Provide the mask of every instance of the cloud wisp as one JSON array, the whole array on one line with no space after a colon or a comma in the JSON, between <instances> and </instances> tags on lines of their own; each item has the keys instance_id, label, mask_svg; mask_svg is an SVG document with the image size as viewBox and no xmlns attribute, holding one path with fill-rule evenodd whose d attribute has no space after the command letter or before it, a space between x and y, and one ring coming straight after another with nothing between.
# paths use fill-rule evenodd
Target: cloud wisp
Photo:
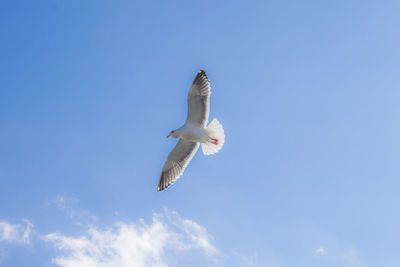
<instances>
[{"instance_id":1,"label":"cloud wisp","mask_svg":"<svg viewBox=\"0 0 400 267\"><path fill-rule=\"evenodd\" d=\"M19 224L14 224L4 221L0 221L0 242L10 242L28 244L30 243L31 235L33 227L33 225L29 220L25 219L22 219L26 226Z\"/></svg>"},{"instance_id":2,"label":"cloud wisp","mask_svg":"<svg viewBox=\"0 0 400 267\"><path fill-rule=\"evenodd\" d=\"M327 251L326 250L324 247L320 247L316 249L315 252L315 253L319 255L323 255L326 254Z\"/></svg>"},{"instance_id":3,"label":"cloud wisp","mask_svg":"<svg viewBox=\"0 0 400 267\"><path fill-rule=\"evenodd\" d=\"M48 203L49 204L55 204L56 207L61 210L65 212L74 224L81 226L87 225L93 223L97 223L98 219L95 215L88 211L81 208L80 205L80 200L77 198L73 196L58 195L56 199L55 200Z\"/></svg>"},{"instance_id":4,"label":"cloud wisp","mask_svg":"<svg viewBox=\"0 0 400 267\"><path fill-rule=\"evenodd\" d=\"M119 222L110 228L102 229L90 227L85 235L78 237L72 237L57 233L51 233L44 236L44 240L55 248L60 254L52 260L56 265L64 267L79 267L83 266L98 267L119 266L140 267L145 266L164 267L169 266L166 255L177 254L190 250L196 250L201 251L210 257L214 257L220 254L218 250L211 242L211 237L205 228L193 221L182 219L176 212L165 210L163 214L158 213L154 213L150 224L146 224L143 220L139 220L139 223L133 223Z\"/></svg>"}]
</instances>

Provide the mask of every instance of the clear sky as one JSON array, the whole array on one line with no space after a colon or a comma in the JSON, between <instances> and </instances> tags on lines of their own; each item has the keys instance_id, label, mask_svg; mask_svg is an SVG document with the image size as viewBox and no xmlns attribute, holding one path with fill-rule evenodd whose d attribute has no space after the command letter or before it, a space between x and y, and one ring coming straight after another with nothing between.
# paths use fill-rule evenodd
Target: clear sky
<instances>
[{"instance_id":1,"label":"clear sky","mask_svg":"<svg viewBox=\"0 0 400 267\"><path fill-rule=\"evenodd\" d=\"M346 267L399 266L400 205L400 79L400 1L204 1L2 0L0 7L0 266L169 266ZM162 167L176 140L166 139L166 135L183 124L186 118L188 89L199 68L207 71L212 87L210 120L217 117L224 127L227 138L223 149L211 157L198 152L180 179L164 193L156 190Z\"/></svg>"}]
</instances>

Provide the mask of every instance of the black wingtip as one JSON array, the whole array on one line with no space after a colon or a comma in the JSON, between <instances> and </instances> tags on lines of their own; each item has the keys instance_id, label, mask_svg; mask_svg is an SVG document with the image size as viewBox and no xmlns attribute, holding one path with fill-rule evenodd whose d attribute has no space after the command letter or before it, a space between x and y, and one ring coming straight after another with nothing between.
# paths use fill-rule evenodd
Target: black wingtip
<instances>
[{"instance_id":1,"label":"black wingtip","mask_svg":"<svg viewBox=\"0 0 400 267\"><path fill-rule=\"evenodd\" d=\"M159 192L163 191L169 187L167 186L163 187L158 187L157 190Z\"/></svg>"},{"instance_id":2,"label":"black wingtip","mask_svg":"<svg viewBox=\"0 0 400 267\"><path fill-rule=\"evenodd\" d=\"M201 77L202 76L206 78L208 82L208 80L209 80L207 75L205 71L202 69L200 69L200 70L197 75L197 76Z\"/></svg>"},{"instance_id":3,"label":"black wingtip","mask_svg":"<svg viewBox=\"0 0 400 267\"><path fill-rule=\"evenodd\" d=\"M199 69L201 70L197 73L203 75L207 77L206 71L203 70L203 69Z\"/></svg>"},{"instance_id":4,"label":"black wingtip","mask_svg":"<svg viewBox=\"0 0 400 267\"><path fill-rule=\"evenodd\" d=\"M168 189L169 184L167 184L165 183L165 179L163 179L164 174L165 175L164 171L163 171L160 178L157 190L158 191L160 192L166 189L167 187Z\"/></svg>"}]
</instances>

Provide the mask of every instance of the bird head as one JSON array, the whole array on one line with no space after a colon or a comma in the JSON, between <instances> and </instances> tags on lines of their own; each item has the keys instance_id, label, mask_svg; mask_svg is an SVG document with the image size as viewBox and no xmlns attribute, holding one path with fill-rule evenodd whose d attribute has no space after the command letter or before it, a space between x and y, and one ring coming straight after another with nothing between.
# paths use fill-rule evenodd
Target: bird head
<instances>
[{"instance_id":1,"label":"bird head","mask_svg":"<svg viewBox=\"0 0 400 267\"><path fill-rule=\"evenodd\" d=\"M178 130L174 130L170 132L170 133L167 137L167 138L172 137L176 138L180 138L180 134Z\"/></svg>"}]
</instances>

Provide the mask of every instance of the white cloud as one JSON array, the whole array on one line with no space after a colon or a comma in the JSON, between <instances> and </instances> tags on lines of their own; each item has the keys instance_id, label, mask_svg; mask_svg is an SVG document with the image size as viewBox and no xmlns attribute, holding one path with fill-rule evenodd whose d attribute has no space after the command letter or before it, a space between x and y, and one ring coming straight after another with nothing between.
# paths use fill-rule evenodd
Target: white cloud
<instances>
[{"instance_id":1,"label":"white cloud","mask_svg":"<svg viewBox=\"0 0 400 267\"><path fill-rule=\"evenodd\" d=\"M251 254L253 255L246 256L242 256L242 260L245 262L245 266L251 267L255 267L259 266L258 263L258 254L256 253Z\"/></svg>"},{"instance_id":2,"label":"white cloud","mask_svg":"<svg viewBox=\"0 0 400 267\"><path fill-rule=\"evenodd\" d=\"M210 236L205 228L193 221L181 219L177 213L166 210L164 214L160 214L154 213L151 224L147 224L142 220L138 223L130 223L120 222L110 228L102 230L94 227L90 227L84 236L76 237L71 237L63 235L59 233L50 233L45 236L44 240L55 247L61 254L53 259L54 264L64 267L105 267L118 266L141 267L145 266L162 267L169 266L166 259L166 254L178 253L189 250L201 250L209 256L215 256L219 254L218 249L212 244Z\"/></svg>"},{"instance_id":3,"label":"white cloud","mask_svg":"<svg viewBox=\"0 0 400 267\"><path fill-rule=\"evenodd\" d=\"M174 211L170 211L166 210L165 214L166 213L169 219L177 228L182 229L185 233L187 238L191 241L186 243L203 250L210 255L216 255L220 253L216 248L211 242L212 237L208 233L206 229L202 226L191 220L185 219L181 219L178 213Z\"/></svg>"},{"instance_id":4,"label":"white cloud","mask_svg":"<svg viewBox=\"0 0 400 267\"><path fill-rule=\"evenodd\" d=\"M18 226L16 225L11 224L7 222L0 222L0 241L13 241L17 239L18 239Z\"/></svg>"},{"instance_id":5,"label":"white cloud","mask_svg":"<svg viewBox=\"0 0 400 267\"><path fill-rule=\"evenodd\" d=\"M97 222L98 218L90 212L81 208L79 204L80 204L80 200L74 196L58 195L55 200L50 202L49 204L55 204L57 208L64 211L75 224L80 226L84 225L88 225L88 224Z\"/></svg>"},{"instance_id":6,"label":"white cloud","mask_svg":"<svg viewBox=\"0 0 400 267\"><path fill-rule=\"evenodd\" d=\"M320 247L316 249L315 252L315 253L319 255L323 255L326 254L327 251L326 250L324 247Z\"/></svg>"},{"instance_id":7,"label":"white cloud","mask_svg":"<svg viewBox=\"0 0 400 267\"><path fill-rule=\"evenodd\" d=\"M350 248L346 254L345 257L346 262L352 266L356 267L360 266L366 266L366 264L362 258L360 256L358 252L354 248Z\"/></svg>"},{"instance_id":8,"label":"white cloud","mask_svg":"<svg viewBox=\"0 0 400 267\"><path fill-rule=\"evenodd\" d=\"M0 223L0 242L13 242L29 244L30 242L31 234L33 226L34 225L29 222L29 220L24 219L25 227L20 224L12 224L8 222L2 221Z\"/></svg>"}]
</instances>

